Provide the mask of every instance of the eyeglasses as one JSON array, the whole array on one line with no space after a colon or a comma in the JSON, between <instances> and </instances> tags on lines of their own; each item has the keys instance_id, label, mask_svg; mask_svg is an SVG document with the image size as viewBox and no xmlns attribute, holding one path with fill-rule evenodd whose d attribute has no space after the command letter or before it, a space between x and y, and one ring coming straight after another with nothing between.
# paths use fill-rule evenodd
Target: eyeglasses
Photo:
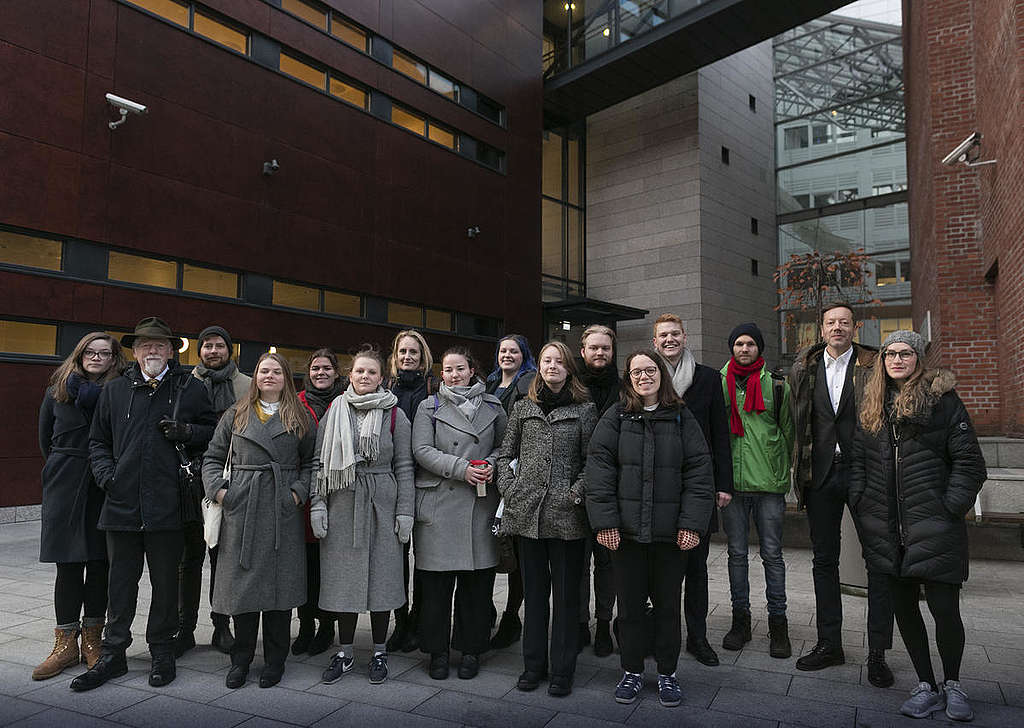
<instances>
[{"instance_id":1,"label":"eyeglasses","mask_svg":"<svg viewBox=\"0 0 1024 728\"><path fill-rule=\"evenodd\" d=\"M113 352L109 350L102 351L88 350L88 349L83 352L83 358L88 359L107 359L112 356Z\"/></svg>"},{"instance_id":2,"label":"eyeglasses","mask_svg":"<svg viewBox=\"0 0 1024 728\"><path fill-rule=\"evenodd\" d=\"M645 375L649 378L653 379L659 370L656 366L650 366L650 367L634 369L629 371L630 377L634 380L640 380Z\"/></svg>"},{"instance_id":3,"label":"eyeglasses","mask_svg":"<svg viewBox=\"0 0 1024 728\"><path fill-rule=\"evenodd\" d=\"M905 361L911 360L917 356L916 352L912 350L886 350L883 355L886 360L890 361L894 360Z\"/></svg>"}]
</instances>

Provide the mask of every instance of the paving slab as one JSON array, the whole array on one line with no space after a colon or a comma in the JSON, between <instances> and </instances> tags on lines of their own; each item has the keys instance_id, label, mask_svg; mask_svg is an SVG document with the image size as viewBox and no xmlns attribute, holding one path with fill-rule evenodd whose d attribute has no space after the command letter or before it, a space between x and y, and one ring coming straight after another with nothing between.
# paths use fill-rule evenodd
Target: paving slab
<instances>
[{"instance_id":1,"label":"paving slab","mask_svg":"<svg viewBox=\"0 0 1024 728\"><path fill-rule=\"evenodd\" d=\"M259 688L257 683L251 680L244 686L218 699L209 704L218 707L300 725L310 725L342 707L346 701L302 691L295 691L277 686L265 689Z\"/></svg>"},{"instance_id":2,"label":"paving slab","mask_svg":"<svg viewBox=\"0 0 1024 728\"><path fill-rule=\"evenodd\" d=\"M563 712L622 724L634 711L639 703L625 705L615 702L612 692L579 687L574 687L570 695L561 697L550 696L547 692L546 685L542 684L538 689L526 692L516 689L511 691L505 696L505 700L554 712Z\"/></svg>"},{"instance_id":3,"label":"paving slab","mask_svg":"<svg viewBox=\"0 0 1024 728\"><path fill-rule=\"evenodd\" d=\"M353 702L313 724L313 728L330 728L334 726L389 726L405 728L454 728L461 723L430 717L412 714L399 710L383 708L361 703Z\"/></svg>"},{"instance_id":4,"label":"paving slab","mask_svg":"<svg viewBox=\"0 0 1024 728\"><path fill-rule=\"evenodd\" d=\"M855 715L855 708L825 701L804 699L791 696L779 696L730 688L721 688L711 705L711 709L720 712L778 721L785 720L805 726L851 725Z\"/></svg>"},{"instance_id":5,"label":"paving slab","mask_svg":"<svg viewBox=\"0 0 1024 728\"><path fill-rule=\"evenodd\" d=\"M413 713L457 722L461 724L480 727L503 726L510 728L541 728L556 715L554 711L530 706L525 706L475 695L444 690L414 709Z\"/></svg>"},{"instance_id":6,"label":"paving slab","mask_svg":"<svg viewBox=\"0 0 1024 728\"><path fill-rule=\"evenodd\" d=\"M200 726L204 728L231 728L249 719L249 714L224 709L165 695L159 695L119 711L109 716L111 720L139 728L179 728L183 726Z\"/></svg>"},{"instance_id":7,"label":"paving slab","mask_svg":"<svg viewBox=\"0 0 1024 728\"><path fill-rule=\"evenodd\" d=\"M0 726L5 726L38 713L49 709L49 706L15 698L9 697L0 701Z\"/></svg>"},{"instance_id":8,"label":"paving slab","mask_svg":"<svg viewBox=\"0 0 1024 728\"><path fill-rule=\"evenodd\" d=\"M123 728L123 724L113 722L105 719L66 710L54 708L49 708L11 724L15 728L52 728L56 727L79 728Z\"/></svg>"},{"instance_id":9,"label":"paving slab","mask_svg":"<svg viewBox=\"0 0 1024 728\"><path fill-rule=\"evenodd\" d=\"M755 718L713 710L708 710L688 708L684 710L682 706L671 708L665 708L656 701L645 700L629 719L626 725L641 728L774 728L777 722L772 719Z\"/></svg>"},{"instance_id":10,"label":"paving slab","mask_svg":"<svg viewBox=\"0 0 1024 728\"><path fill-rule=\"evenodd\" d=\"M70 679L53 678L42 688L20 695L22 699L70 710L75 712L99 717L108 716L112 713L134 704L144 702L152 697L151 693L110 683L86 692L74 692L69 689Z\"/></svg>"},{"instance_id":11,"label":"paving slab","mask_svg":"<svg viewBox=\"0 0 1024 728\"><path fill-rule=\"evenodd\" d=\"M425 686L399 679L388 679L385 683L378 685L370 685L365 676L349 673L332 685L318 683L307 691L345 701L357 701L364 704L394 709L400 711L409 711L440 692L441 686Z\"/></svg>"}]
</instances>

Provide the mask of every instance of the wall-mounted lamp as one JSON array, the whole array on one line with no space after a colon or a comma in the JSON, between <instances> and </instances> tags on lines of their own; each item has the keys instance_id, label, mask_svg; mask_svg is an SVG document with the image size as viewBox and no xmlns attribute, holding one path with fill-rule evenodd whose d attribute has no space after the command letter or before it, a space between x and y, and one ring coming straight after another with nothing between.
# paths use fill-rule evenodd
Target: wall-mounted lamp
<instances>
[{"instance_id":1,"label":"wall-mounted lamp","mask_svg":"<svg viewBox=\"0 0 1024 728\"><path fill-rule=\"evenodd\" d=\"M125 122L129 113L138 114L146 114L148 110L147 106L116 95L108 92L105 96L107 102L119 110L120 114L120 119L108 123L109 130L113 130Z\"/></svg>"},{"instance_id":2,"label":"wall-mounted lamp","mask_svg":"<svg viewBox=\"0 0 1024 728\"><path fill-rule=\"evenodd\" d=\"M570 321L562 321L561 324L563 330L566 331L570 331L572 326L572 325Z\"/></svg>"},{"instance_id":3,"label":"wall-mounted lamp","mask_svg":"<svg viewBox=\"0 0 1024 728\"><path fill-rule=\"evenodd\" d=\"M481 233L481 229L477 226L471 226L467 228L467 237L471 239L478 237Z\"/></svg>"},{"instance_id":4,"label":"wall-mounted lamp","mask_svg":"<svg viewBox=\"0 0 1024 728\"><path fill-rule=\"evenodd\" d=\"M189 347L189 342L187 338L181 337L180 339L181 345L178 349L178 353L183 353L187 351Z\"/></svg>"},{"instance_id":5,"label":"wall-mounted lamp","mask_svg":"<svg viewBox=\"0 0 1024 728\"><path fill-rule=\"evenodd\" d=\"M262 174L266 176L270 176L274 174L279 170L280 166L276 158L269 161L265 161L262 166Z\"/></svg>"}]
</instances>

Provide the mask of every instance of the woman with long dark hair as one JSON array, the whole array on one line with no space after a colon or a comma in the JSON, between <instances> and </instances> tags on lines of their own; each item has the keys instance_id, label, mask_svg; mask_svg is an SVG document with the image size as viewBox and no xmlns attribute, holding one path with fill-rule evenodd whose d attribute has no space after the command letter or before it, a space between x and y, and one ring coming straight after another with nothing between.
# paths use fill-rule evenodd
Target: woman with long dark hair
<instances>
[{"instance_id":1,"label":"woman with long dark hair","mask_svg":"<svg viewBox=\"0 0 1024 728\"><path fill-rule=\"evenodd\" d=\"M315 424L295 392L291 371L286 360L277 353L264 353L256 365L248 396L230 407L221 418L203 460L203 479L207 497L220 503L223 509L218 547L219 551L212 607L218 612L234 616L235 636L225 687L235 689L244 685L255 652L258 629L262 618L264 666L258 683L262 689L278 684L283 674L288 650L291 610L306 600L304 531L302 507L308 499L316 435Z\"/></svg>"},{"instance_id":2,"label":"woman with long dark hair","mask_svg":"<svg viewBox=\"0 0 1024 728\"><path fill-rule=\"evenodd\" d=\"M33 670L32 677L36 681L54 677L68 667L84 662L91 668L99 657L107 602L108 564L104 534L96 528L105 495L95 482L88 460L89 431L95 406L105 383L119 376L126 365L120 344L105 332L93 332L84 336L52 376L39 412L39 443L45 462L42 472L40 562L57 564L54 597L56 622L54 647L49 657Z\"/></svg>"},{"instance_id":3,"label":"woman with long dark hair","mask_svg":"<svg viewBox=\"0 0 1024 728\"><path fill-rule=\"evenodd\" d=\"M627 356L621 382L620 401L604 413L591 439L587 465L587 512L598 542L611 550L618 608L621 663L624 674L615 691L616 702L633 703L642 689L646 640L644 617L648 598L653 602L656 629L654 650L657 663L659 700L665 707L679 706L682 696L675 673L681 647L681 589L688 551L699 545L714 506L714 475L709 450L700 425L676 395L665 360L652 350L641 349Z\"/></svg>"},{"instance_id":4,"label":"woman with long dark hair","mask_svg":"<svg viewBox=\"0 0 1024 728\"><path fill-rule=\"evenodd\" d=\"M985 464L973 425L954 387L953 374L924 366L925 340L914 331L896 331L886 338L879 353L881 366L875 366L864 393L859 414L861 428L855 437L849 496L868 571L889 575L896 622L920 682L900 711L918 719L944 709L951 720L969 721L974 717L959 675L965 637L959 606L960 590L968 575L969 558L965 518L986 478ZM937 682L932 665L928 638L919 603L922 587L935 624L935 639L943 668L944 682Z\"/></svg>"}]
</instances>

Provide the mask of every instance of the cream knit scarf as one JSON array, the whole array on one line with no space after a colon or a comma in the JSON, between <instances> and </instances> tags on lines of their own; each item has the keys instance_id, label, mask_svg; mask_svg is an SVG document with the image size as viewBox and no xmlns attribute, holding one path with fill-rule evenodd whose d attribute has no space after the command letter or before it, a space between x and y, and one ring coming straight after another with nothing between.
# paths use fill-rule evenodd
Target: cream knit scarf
<instances>
[{"instance_id":1,"label":"cream knit scarf","mask_svg":"<svg viewBox=\"0 0 1024 728\"><path fill-rule=\"evenodd\" d=\"M673 373L672 380L673 387L677 395L681 398L691 385L695 371L696 361L689 349L684 348L679 361ZM671 364L668 369L672 369Z\"/></svg>"},{"instance_id":2,"label":"cream knit scarf","mask_svg":"<svg viewBox=\"0 0 1024 728\"><path fill-rule=\"evenodd\" d=\"M332 492L347 488L355 481L357 453L362 455L366 462L374 462L379 454L379 440L384 410L389 410L397 404L397 398L393 393L380 388L375 392L358 396L350 385L343 394L334 400L320 423L324 433L320 456L320 467L316 475L316 491L322 498ZM352 429L352 409L366 413L359 427L358 445Z\"/></svg>"},{"instance_id":3,"label":"cream knit scarf","mask_svg":"<svg viewBox=\"0 0 1024 728\"><path fill-rule=\"evenodd\" d=\"M486 390L486 386L483 382L477 381L473 385L449 387L446 383L441 385L438 393L440 398L450 403L460 411L469 423L472 423L472 419L482 400L482 397Z\"/></svg>"}]
</instances>

